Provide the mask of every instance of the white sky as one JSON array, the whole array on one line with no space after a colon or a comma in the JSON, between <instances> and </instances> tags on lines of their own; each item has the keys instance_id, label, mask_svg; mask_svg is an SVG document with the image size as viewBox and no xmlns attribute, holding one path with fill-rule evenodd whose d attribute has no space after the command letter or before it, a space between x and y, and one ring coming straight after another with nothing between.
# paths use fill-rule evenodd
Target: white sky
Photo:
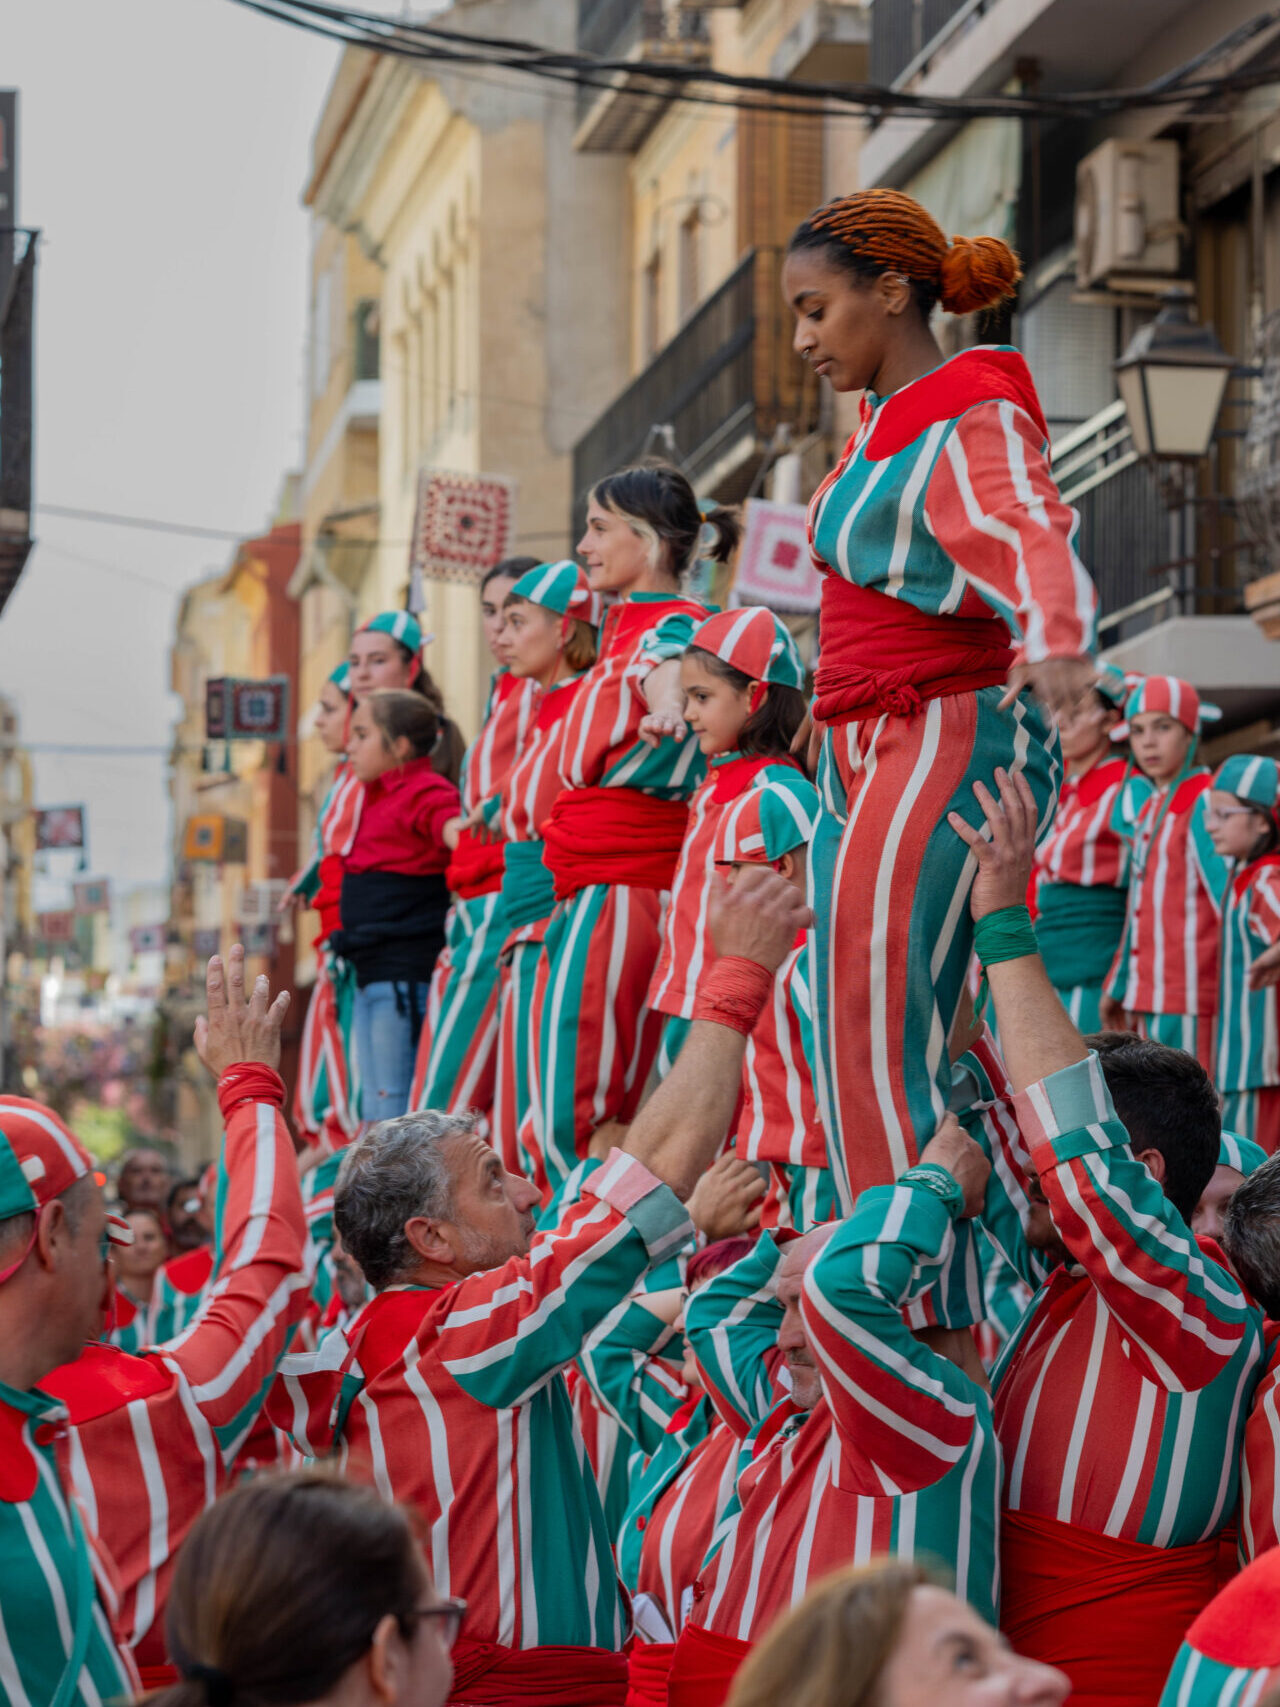
<instances>
[{"instance_id":1,"label":"white sky","mask_svg":"<svg viewBox=\"0 0 1280 1707\"><path fill-rule=\"evenodd\" d=\"M8 0L0 42L0 86L19 88L19 220L44 230L38 275L36 501L256 532L274 507L283 473L301 461L308 219L300 205L311 133L339 49L223 0ZM36 514L37 545L0 619L0 690L18 701L25 741L166 745L173 717L167 654L178 590L227 564L232 546ZM162 757L37 755L37 804L87 803L91 868L122 885L160 879L167 871L168 811Z\"/></svg>"}]
</instances>

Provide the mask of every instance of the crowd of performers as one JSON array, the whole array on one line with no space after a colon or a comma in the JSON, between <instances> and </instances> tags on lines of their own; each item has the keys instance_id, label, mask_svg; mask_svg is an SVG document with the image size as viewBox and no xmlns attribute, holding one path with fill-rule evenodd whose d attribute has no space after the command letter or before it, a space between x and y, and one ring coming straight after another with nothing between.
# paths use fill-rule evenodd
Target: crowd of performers
<instances>
[{"instance_id":1,"label":"crowd of performers","mask_svg":"<svg viewBox=\"0 0 1280 1707\"><path fill-rule=\"evenodd\" d=\"M997 239L951 239L905 195L867 190L827 205L794 233L783 274L800 352L837 390L862 392L860 427L811 502L810 540L825 585L814 683L784 622L760 606L714 611L681 590L696 559L731 560L739 527L665 464L623 469L594 487L577 561L500 563L479 589L495 672L481 732L463 754L403 610L367 621L321 694L315 732L338 762L297 896L317 909L319 965L292 1095L276 1073L286 996L246 987L241 953L212 961L197 1047L216 1079L227 1132L215 1169L169 1204L213 1236L152 1275L155 1212L108 1217L85 1150L49 1109L0 1100L0 1696L19 1707L89 1707L153 1687L167 1707L259 1707L324 1700L643 1707L765 1703L1258 1703L1280 1678L1280 1358L1280 1018L1280 766L1250 753L1197 762L1208 707L1186 680L1127 678L1095 661L1094 593L1050 474L1046 426L1023 358L997 345L942 358L929 317L995 305L1017 283L1017 259ZM822 1691L787 1685L834 1635L851 1644ZM362 1483L409 1512L409 1533L342 1488ZM411 1685L422 1624L433 1633L435 1693ZM263 1478L313 1461L344 1480ZM328 1612L345 1565L350 1616Z\"/></svg>"}]
</instances>

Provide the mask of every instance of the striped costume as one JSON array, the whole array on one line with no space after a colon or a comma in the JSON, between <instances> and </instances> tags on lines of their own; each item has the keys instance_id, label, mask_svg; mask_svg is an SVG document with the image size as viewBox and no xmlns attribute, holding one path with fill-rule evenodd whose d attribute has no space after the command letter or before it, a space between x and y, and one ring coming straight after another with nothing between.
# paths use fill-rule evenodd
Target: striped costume
<instances>
[{"instance_id":1,"label":"striped costume","mask_svg":"<svg viewBox=\"0 0 1280 1707\"><path fill-rule=\"evenodd\" d=\"M1101 1029L1099 1003L1124 927L1128 878L1128 845L1110 824L1129 767L1122 756L1104 758L1082 775L1068 775L1062 782L1057 809L1048 834L1037 848L1030 897L1040 953L1051 980L1078 1030L1087 1034Z\"/></svg>"},{"instance_id":2,"label":"striped costume","mask_svg":"<svg viewBox=\"0 0 1280 1707\"><path fill-rule=\"evenodd\" d=\"M555 905L553 879L542 858L541 828L562 788L558 768L564 720L584 678L577 674L540 693L528 734L498 796L487 803L486 814L502 832L505 858L502 899L509 934L502 949L499 991L499 1016L492 1137L509 1171L533 1174L536 1161L521 1150L519 1140L530 1109L535 1050L532 1022L533 993L546 925Z\"/></svg>"},{"instance_id":3,"label":"striped costume","mask_svg":"<svg viewBox=\"0 0 1280 1707\"><path fill-rule=\"evenodd\" d=\"M158 1345L175 1337L187 1327L201 1306L206 1291L213 1278L215 1254L211 1243L169 1259L155 1276L152 1298L148 1313L149 1323L146 1345Z\"/></svg>"},{"instance_id":4,"label":"striped costume","mask_svg":"<svg viewBox=\"0 0 1280 1707\"><path fill-rule=\"evenodd\" d=\"M1244 1423L1263 1354L1260 1312L1250 1304L1208 1240L1200 1246L1147 1168L1135 1159L1114 1113L1098 1059L1092 1056L1020 1094L1015 1103L1031 1161L1072 1262L1053 1270L994 1370L995 1415L1005 1462L1003 1627L1018 1651L1063 1667L1074 1680L1079 1700L1149 1701L1171 1660L1180 1632L1213 1592L1219 1532L1235 1507Z\"/></svg>"},{"instance_id":5,"label":"striped costume","mask_svg":"<svg viewBox=\"0 0 1280 1707\"><path fill-rule=\"evenodd\" d=\"M814 564L825 576L815 716L826 726L819 780L826 807L811 853L819 1097L845 1214L863 1188L899 1176L936 1128L949 1093L948 1035L971 957L972 927L966 901L976 863L945 820L949 809L982 826L971 784L1001 765L1027 776L1044 829L1052 813L1060 767L1056 737L1030 693L1001 711L1002 686L1013 663L1081 656L1093 648L1095 593L1073 549L1075 514L1061 503L1049 471L1045 424L1025 362L1011 349L966 350L887 398L864 394L860 427L812 501L808 517Z\"/></svg>"},{"instance_id":6,"label":"striped costume","mask_svg":"<svg viewBox=\"0 0 1280 1707\"><path fill-rule=\"evenodd\" d=\"M317 820L313 863L295 885L297 892L312 901L320 914L320 930L316 942L316 975L303 1024L293 1106L294 1122L308 1144L330 1153L344 1147L359 1126L359 1085L353 1045L354 982L349 968L326 948L329 932L338 926L342 860L350 851L358 826L365 790L344 759L339 763Z\"/></svg>"},{"instance_id":7,"label":"striped costume","mask_svg":"<svg viewBox=\"0 0 1280 1707\"><path fill-rule=\"evenodd\" d=\"M660 946L669 891L687 820L686 801L703 777L703 763L693 736L650 747L636 733L648 709L642 685L654 666L681 655L706 609L693 600L659 594L635 594L605 614L598 660L586 674L564 721L559 769L563 788L544 827L545 860L555 875L558 904L545 930L545 953L538 963L532 1022L537 1038L533 1102L520 1140L534 1161L534 1178L552 1195L573 1168L597 1126L633 1117L658 1049L662 1020L645 1002Z\"/></svg>"},{"instance_id":8,"label":"striped costume","mask_svg":"<svg viewBox=\"0 0 1280 1707\"><path fill-rule=\"evenodd\" d=\"M1275 984L1251 992L1246 984L1251 963L1280 939L1280 854L1272 853L1248 863L1232 874L1223 900L1219 998L1219 1027L1216 1083L1224 1099L1223 1124L1273 1153L1280 1145L1280 1008Z\"/></svg>"},{"instance_id":9,"label":"striped costume","mask_svg":"<svg viewBox=\"0 0 1280 1707\"><path fill-rule=\"evenodd\" d=\"M577 1650L577 1662L595 1664L603 1703L626 1674L620 1651L627 1625L598 1494L589 1473L562 1373L599 1323L648 1268L682 1245L692 1231L679 1201L637 1161L614 1150L555 1228L535 1235L529 1254L441 1289L395 1288L377 1296L344 1332L332 1331L314 1354L287 1358L270 1402L271 1414L309 1457L333 1455L341 1472L413 1507L424 1522L433 1580L438 1594L468 1599L468 1624L459 1653L454 1699L469 1702L502 1700L502 1693L481 1693L472 1666L537 1666L539 1647Z\"/></svg>"},{"instance_id":10,"label":"striped costume","mask_svg":"<svg viewBox=\"0 0 1280 1707\"><path fill-rule=\"evenodd\" d=\"M720 1524L717 1547L695 1586L693 1611L673 1662L672 1707L694 1698L676 1691L684 1665L707 1645L740 1655L823 1574L886 1552L941 1561L954 1571L957 1592L993 1620L998 1598L999 1461L988 1396L958 1369L914 1338L903 1317L911 1293L931 1283L951 1241L957 1189L941 1170L931 1169L866 1193L806 1273L801 1306L809 1345L821 1371L824 1397L809 1414L798 1412L789 1397L773 1402L763 1354L766 1336L777 1337L783 1312L775 1294L781 1251L766 1233L754 1253L695 1293L686 1309L687 1330L718 1410L751 1428L742 1445L735 1503ZM950 1189L947 1202L922 1180L925 1172Z\"/></svg>"},{"instance_id":11,"label":"striped costume","mask_svg":"<svg viewBox=\"0 0 1280 1707\"><path fill-rule=\"evenodd\" d=\"M64 1493L54 1445L66 1435L66 1408L45 1390L19 1391L0 1384L0 1696L8 1707L94 1707L130 1693L137 1685L128 1659L117 1649L111 1626L118 1610L118 1584L110 1565L86 1538L84 1517Z\"/></svg>"},{"instance_id":12,"label":"striped costume","mask_svg":"<svg viewBox=\"0 0 1280 1707\"><path fill-rule=\"evenodd\" d=\"M455 1112L475 1108L487 1114L492 1105L497 1041L499 956L508 931L502 899L502 848L464 831L447 876L455 897L445 924L446 941L432 977L425 1022L420 1033L408 1108ZM537 700L537 684L504 671L495 672L480 733L467 752L460 781L464 816L500 789L529 730Z\"/></svg>"},{"instance_id":13,"label":"striped costume","mask_svg":"<svg viewBox=\"0 0 1280 1707\"><path fill-rule=\"evenodd\" d=\"M225 1073L218 1085L226 1132L220 1189L218 1274L199 1313L183 1334L141 1358L104 1346L89 1346L78 1360L55 1371L44 1385L66 1406L71 1422L58 1441L58 1463L122 1580L117 1629L145 1672L165 1658L163 1616L174 1557L195 1519L228 1485L240 1449L255 1423L292 1326L307 1306L307 1283L302 1271L305 1231L293 1143L283 1119L284 1085L268 1068L246 1063Z\"/></svg>"},{"instance_id":14,"label":"striped costume","mask_svg":"<svg viewBox=\"0 0 1280 1707\"><path fill-rule=\"evenodd\" d=\"M1119 833L1131 839L1130 881L1125 929L1107 982L1107 992L1137 1019L1139 1030L1157 1041L1192 1052L1212 1075L1214 1069L1213 1038L1217 1005L1221 900L1226 880L1226 866L1214 850L1203 823L1204 796L1209 786L1209 772L1200 768L1147 796L1130 827L1119 810L1113 822Z\"/></svg>"},{"instance_id":15,"label":"striped costume","mask_svg":"<svg viewBox=\"0 0 1280 1707\"><path fill-rule=\"evenodd\" d=\"M1280 1600L1280 1550L1271 1550L1230 1581L1195 1620L1179 1650L1159 1702L1159 1707L1256 1707L1275 1698L1272 1692L1280 1685L1280 1622L1276 1615Z\"/></svg>"},{"instance_id":16,"label":"striped costume","mask_svg":"<svg viewBox=\"0 0 1280 1707\"><path fill-rule=\"evenodd\" d=\"M1255 1391L1245 1431L1241 1463L1241 1485L1239 1549L1242 1559L1251 1560L1280 1545L1280 1350L1280 1327L1268 1324L1267 1367Z\"/></svg>"}]
</instances>

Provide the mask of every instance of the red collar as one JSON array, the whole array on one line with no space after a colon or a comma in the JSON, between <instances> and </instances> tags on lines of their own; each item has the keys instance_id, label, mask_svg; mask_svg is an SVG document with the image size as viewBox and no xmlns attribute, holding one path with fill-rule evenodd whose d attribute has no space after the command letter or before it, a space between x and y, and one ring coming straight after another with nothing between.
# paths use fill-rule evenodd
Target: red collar
<instances>
[{"instance_id":1,"label":"red collar","mask_svg":"<svg viewBox=\"0 0 1280 1707\"><path fill-rule=\"evenodd\" d=\"M1049 436L1035 386L1025 360L1016 350L1002 347L984 347L962 352L887 398L879 409L879 416L865 447L867 460L878 460L896 455L918 439L933 423L956 419L978 403L1007 399L1030 415L1045 441Z\"/></svg>"},{"instance_id":2,"label":"red collar","mask_svg":"<svg viewBox=\"0 0 1280 1707\"><path fill-rule=\"evenodd\" d=\"M433 772L431 755L426 755L386 771L366 787L366 800L376 799L381 795L391 795L415 784L424 776Z\"/></svg>"}]
</instances>

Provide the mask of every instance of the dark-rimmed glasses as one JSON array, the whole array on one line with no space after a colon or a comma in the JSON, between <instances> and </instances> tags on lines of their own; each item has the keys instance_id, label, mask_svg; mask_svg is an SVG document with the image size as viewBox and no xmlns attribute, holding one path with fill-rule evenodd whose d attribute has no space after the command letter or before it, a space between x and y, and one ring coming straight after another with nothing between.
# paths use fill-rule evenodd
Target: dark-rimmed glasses
<instances>
[{"instance_id":1,"label":"dark-rimmed glasses","mask_svg":"<svg viewBox=\"0 0 1280 1707\"><path fill-rule=\"evenodd\" d=\"M441 1641L447 1650L452 1650L461 1631L467 1608L467 1602L463 1599L453 1598L430 1605L415 1608L410 1616L415 1623L422 1620L439 1620Z\"/></svg>"}]
</instances>

